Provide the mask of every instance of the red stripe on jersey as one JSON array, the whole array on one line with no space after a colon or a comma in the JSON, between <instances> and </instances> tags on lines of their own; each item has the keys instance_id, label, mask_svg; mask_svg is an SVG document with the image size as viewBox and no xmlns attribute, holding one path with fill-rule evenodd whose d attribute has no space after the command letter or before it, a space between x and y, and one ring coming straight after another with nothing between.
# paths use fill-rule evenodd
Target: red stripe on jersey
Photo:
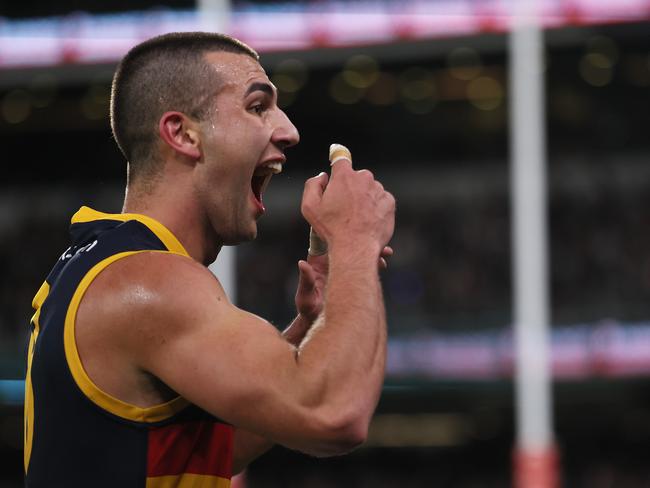
<instances>
[{"instance_id":1,"label":"red stripe on jersey","mask_svg":"<svg viewBox=\"0 0 650 488\"><path fill-rule=\"evenodd\" d=\"M147 477L175 475L186 473L217 476L230 480L232 473L233 441L233 426L207 421L196 421L160 427L154 427L149 430L147 462Z\"/></svg>"}]
</instances>

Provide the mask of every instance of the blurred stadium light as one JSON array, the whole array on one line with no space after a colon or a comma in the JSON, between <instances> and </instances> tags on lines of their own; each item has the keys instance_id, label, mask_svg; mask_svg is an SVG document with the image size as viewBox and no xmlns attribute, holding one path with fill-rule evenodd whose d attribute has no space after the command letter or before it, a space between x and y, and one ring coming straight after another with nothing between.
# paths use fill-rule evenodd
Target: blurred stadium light
<instances>
[{"instance_id":1,"label":"blurred stadium light","mask_svg":"<svg viewBox=\"0 0 650 488\"><path fill-rule=\"evenodd\" d=\"M276 2L268 4L235 3L229 13L227 2L205 0L198 10L165 9L161 8L147 11L95 15L79 12L61 16L25 20L3 19L0 23L0 68L25 67L115 62L133 45L151 36L174 30L184 31L199 30L206 25L222 29L257 48L260 52L315 49L325 47L358 46L502 32L508 29L511 3L492 0L442 0L391 2L387 1L325 2ZM543 27L554 28L570 26L633 22L646 19L650 10L650 0L628 0L616 2L605 0L574 0L568 1L544 0L541 5L540 21Z\"/></svg>"}]
</instances>

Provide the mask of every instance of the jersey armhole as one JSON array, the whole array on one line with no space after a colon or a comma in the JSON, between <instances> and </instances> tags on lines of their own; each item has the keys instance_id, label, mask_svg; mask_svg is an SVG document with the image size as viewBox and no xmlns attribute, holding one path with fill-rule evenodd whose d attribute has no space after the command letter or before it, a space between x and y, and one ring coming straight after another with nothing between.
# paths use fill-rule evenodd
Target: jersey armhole
<instances>
[{"instance_id":1,"label":"jersey armhole","mask_svg":"<svg viewBox=\"0 0 650 488\"><path fill-rule=\"evenodd\" d=\"M171 417L189 405L187 400L179 396L167 402L149 407L141 407L122 401L99 388L90 378L84 368L77 347L75 333L75 325L78 308L85 293L94 279L111 264L121 259L143 252L159 252L170 253L169 251L141 250L118 253L102 260L90 269L79 283L71 300L66 314L64 328L64 346L67 365L77 386L89 400L100 408L120 418L137 422L152 423L162 421Z\"/></svg>"}]
</instances>

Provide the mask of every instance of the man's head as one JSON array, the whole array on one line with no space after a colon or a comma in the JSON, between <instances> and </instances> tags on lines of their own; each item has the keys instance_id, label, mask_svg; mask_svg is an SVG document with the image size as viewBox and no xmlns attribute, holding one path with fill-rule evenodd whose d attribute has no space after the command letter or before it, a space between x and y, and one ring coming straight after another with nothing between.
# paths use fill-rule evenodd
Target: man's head
<instances>
[{"instance_id":1,"label":"man's head","mask_svg":"<svg viewBox=\"0 0 650 488\"><path fill-rule=\"evenodd\" d=\"M192 33L188 34L171 34L152 39L134 48L121 63L114 79L111 109L112 125L116 139L129 162L129 194L136 194L142 208L165 199L167 209L182 213L185 221L192 220L204 229L204 234L213 245L232 244L255 238L257 231L256 221L265 211L262 197L272 175L281 171L285 159L284 150L299 141L298 131L277 104L277 90L260 64L256 53L240 42L223 35Z\"/></svg>"},{"instance_id":2,"label":"man's head","mask_svg":"<svg viewBox=\"0 0 650 488\"><path fill-rule=\"evenodd\" d=\"M160 160L157 153L158 127L161 116L168 111L177 111L201 121L208 116L212 99L219 89L220 75L205 59L206 52L225 52L246 55L258 62L259 56L255 51L240 41L222 34L197 32L167 34L150 39L132 48L119 64L113 79L110 112L112 130L117 143L130 165L129 181L153 177L159 168Z\"/></svg>"}]
</instances>

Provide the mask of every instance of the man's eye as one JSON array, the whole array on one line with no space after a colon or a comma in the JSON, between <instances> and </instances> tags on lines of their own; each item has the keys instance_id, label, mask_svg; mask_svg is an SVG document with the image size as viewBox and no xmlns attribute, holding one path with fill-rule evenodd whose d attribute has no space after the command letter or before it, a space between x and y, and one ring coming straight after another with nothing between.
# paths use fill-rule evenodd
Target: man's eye
<instances>
[{"instance_id":1,"label":"man's eye","mask_svg":"<svg viewBox=\"0 0 650 488\"><path fill-rule=\"evenodd\" d=\"M265 109L265 108L262 104L258 104L251 107L252 112L253 111L258 115L263 113Z\"/></svg>"}]
</instances>

